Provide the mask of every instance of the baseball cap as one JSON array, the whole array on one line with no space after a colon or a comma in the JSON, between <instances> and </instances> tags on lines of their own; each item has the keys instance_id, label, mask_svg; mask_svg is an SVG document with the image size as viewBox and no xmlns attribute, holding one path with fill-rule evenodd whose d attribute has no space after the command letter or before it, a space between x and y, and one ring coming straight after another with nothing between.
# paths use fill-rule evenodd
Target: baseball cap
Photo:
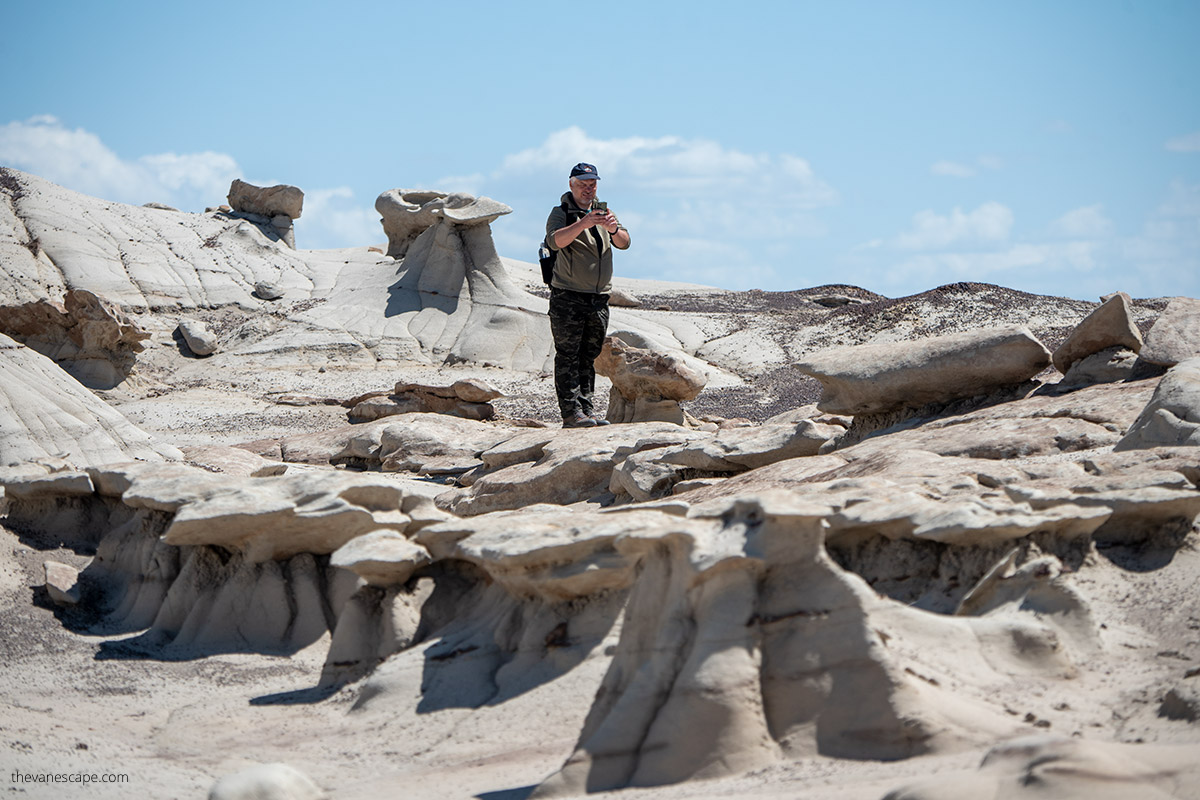
<instances>
[{"instance_id":1,"label":"baseball cap","mask_svg":"<svg viewBox=\"0 0 1200 800\"><path fill-rule=\"evenodd\" d=\"M585 180L593 179L598 181L600 178L594 165L581 162L577 164L571 169L570 178L577 178Z\"/></svg>"}]
</instances>

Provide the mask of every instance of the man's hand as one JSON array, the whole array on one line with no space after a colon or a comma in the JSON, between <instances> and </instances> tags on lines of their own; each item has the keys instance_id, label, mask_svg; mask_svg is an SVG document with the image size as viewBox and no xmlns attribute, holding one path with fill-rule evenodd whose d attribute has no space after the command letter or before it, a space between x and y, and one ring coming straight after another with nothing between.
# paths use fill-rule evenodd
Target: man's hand
<instances>
[{"instance_id":1,"label":"man's hand","mask_svg":"<svg viewBox=\"0 0 1200 800\"><path fill-rule=\"evenodd\" d=\"M607 210L593 209L582 219L585 223L585 227L590 228L598 225L602 225L607 228L608 224L607 219L612 216Z\"/></svg>"}]
</instances>

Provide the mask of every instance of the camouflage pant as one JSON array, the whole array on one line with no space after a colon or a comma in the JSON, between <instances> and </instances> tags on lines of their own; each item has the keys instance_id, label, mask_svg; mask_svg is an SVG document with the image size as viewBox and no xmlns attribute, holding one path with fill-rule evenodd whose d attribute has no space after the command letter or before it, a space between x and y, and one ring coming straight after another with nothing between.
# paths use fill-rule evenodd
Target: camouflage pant
<instances>
[{"instance_id":1,"label":"camouflage pant","mask_svg":"<svg viewBox=\"0 0 1200 800\"><path fill-rule=\"evenodd\" d=\"M594 360L600 354L607 329L609 314L607 295L588 293L552 288L549 306L549 315L555 350L554 374L557 399L563 418L567 419L579 411L589 415L593 413L593 396L595 380Z\"/></svg>"}]
</instances>

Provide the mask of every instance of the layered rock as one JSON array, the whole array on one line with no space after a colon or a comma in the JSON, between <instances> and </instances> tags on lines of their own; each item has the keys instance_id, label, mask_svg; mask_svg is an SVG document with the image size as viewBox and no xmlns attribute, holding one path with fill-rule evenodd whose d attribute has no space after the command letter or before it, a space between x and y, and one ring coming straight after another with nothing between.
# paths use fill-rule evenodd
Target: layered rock
<instances>
[{"instance_id":1,"label":"layered rock","mask_svg":"<svg viewBox=\"0 0 1200 800\"><path fill-rule=\"evenodd\" d=\"M685 418L680 402L694 399L704 387L707 378L682 360L674 356L628 345L615 336L605 338L603 348L595 363L597 373L609 378L612 382L606 420L619 423L662 421L684 425Z\"/></svg>"},{"instance_id":2,"label":"layered rock","mask_svg":"<svg viewBox=\"0 0 1200 800\"><path fill-rule=\"evenodd\" d=\"M1021 384L1035 376L1050 363L1050 352L1024 328L1004 327L901 342L832 349L817 353L794 365L802 372L821 381L823 392L817 407L824 411L837 414L876 414L987 394L1001 388Z\"/></svg>"},{"instance_id":3,"label":"layered rock","mask_svg":"<svg viewBox=\"0 0 1200 800\"><path fill-rule=\"evenodd\" d=\"M97 465L136 458L157 461L182 458L182 454L175 448L155 440L89 391L50 359L0 334L0 466L47 459L63 459L79 467Z\"/></svg>"}]
</instances>

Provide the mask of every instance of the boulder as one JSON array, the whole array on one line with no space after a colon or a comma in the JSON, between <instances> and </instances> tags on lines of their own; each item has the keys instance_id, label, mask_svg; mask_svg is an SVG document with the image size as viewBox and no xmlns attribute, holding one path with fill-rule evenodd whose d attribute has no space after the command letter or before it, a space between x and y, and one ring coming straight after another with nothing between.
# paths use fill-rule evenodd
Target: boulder
<instances>
[{"instance_id":1,"label":"boulder","mask_svg":"<svg viewBox=\"0 0 1200 800\"><path fill-rule=\"evenodd\" d=\"M194 354L201 357L209 356L216 352L219 344L218 338L203 321L191 320L179 322L178 330L189 350Z\"/></svg>"},{"instance_id":2,"label":"boulder","mask_svg":"<svg viewBox=\"0 0 1200 800\"><path fill-rule=\"evenodd\" d=\"M1114 448L1117 451L1158 447L1187 446L1200 446L1200 357L1194 357L1174 365L1160 381L1152 397L1141 414Z\"/></svg>"},{"instance_id":3,"label":"boulder","mask_svg":"<svg viewBox=\"0 0 1200 800\"><path fill-rule=\"evenodd\" d=\"M405 583L416 569L431 562L431 558L427 550L394 530L385 529L368 533L352 539L333 553L330 562L333 566L349 569L372 586L384 587Z\"/></svg>"},{"instance_id":4,"label":"boulder","mask_svg":"<svg viewBox=\"0 0 1200 800\"><path fill-rule=\"evenodd\" d=\"M81 588L78 582L79 570L69 565L54 561L46 561L43 566L45 579L44 583L46 591L54 603L61 606L70 606L77 605L81 598Z\"/></svg>"},{"instance_id":5,"label":"boulder","mask_svg":"<svg viewBox=\"0 0 1200 800\"><path fill-rule=\"evenodd\" d=\"M258 215L269 218L282 215L292 220L300 218L302 211L304 192L297 187L288 185L279 185L268 187L260 187L235 179L231 184L227 199L234 211Z\"/></svg>"},{"instance_id":6,"label":"boulder","mask_svg":"<svg viewBox=\"0 0 1200 800\"><path fill-rule=\"evenodd\" d=\"M1112 347L1121 347L1136 353L1142 349L1143 341L1132 313L1129 294L1118 292L1110 296L1073 329L1066 339L1054 352L1052 358L1055 368L1065 374L1077 361Z\"/></svg>"},{"instance_id":7,"label":"boulder","mask_svg":"<svg viewBox=\"0 0 1200 800\"><path fill-rule=\"evenodd\" d=\"M1200 355L1200 300L1187 297L1175 297L1168 304L1149 331L1145 346L1140 354L1142 359L1153 364L1171 366Z\"/></svg>"},{"instance_id":8,"label":"boulder","mask_svg":"<svg viewBox=\"0 0 1200 800\"><path fill-rule=\"evenodd\" d=\"M860 414L881 413L982 395L1027 381L1050 364L1050 352L1023 327L1012 326L978 330L917 340L837 348L821 351L796 364L800 371L817 379L824 389L818 406L822 411L837 414Z\"/></svg>"},{"instance_id":9,"label":"boulder","mask_svg":"<svg viewBox=\"0 0 1200 800\"><path fill-rule=\"evenodd\" d=\"M259 281L254 284L254 295L260 299L270 301L281 299L284 295L283 289L275 283L267 281Z\"/></svg>"},{"instance_id":10,"label":"boulder","mask_svg":"<svg viewBox=\"0 0 1200 800\"><path fill-rule=\"evenodd\" d=\"M595 363L597 373L613 381L606 418L611 422L627 423L632 422L665 421L683 424L683 412L678 402L694 399L704 387L707 378L677 357L629 345L614 336L606 337L603 348Z\"/></svg>"}]
</instances>

